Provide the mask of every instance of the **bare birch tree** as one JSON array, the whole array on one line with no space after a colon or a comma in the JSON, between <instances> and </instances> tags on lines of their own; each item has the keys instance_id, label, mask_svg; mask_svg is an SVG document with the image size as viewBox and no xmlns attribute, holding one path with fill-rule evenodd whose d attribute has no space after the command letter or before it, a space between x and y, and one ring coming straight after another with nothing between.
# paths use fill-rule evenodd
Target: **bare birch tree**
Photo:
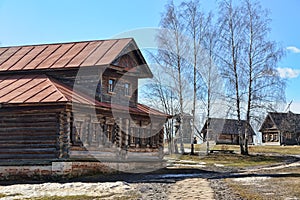
<instances>
[{"instance_id":1,"label":"bare birch tree","mask_svg":"<svg viewBox=\"0 0 300 200\"><path fill-rule=\"evenodd\" d=\"M284 81L280 78L276 69L277 64L283 54L282 49L277 47L276 42L270 41L268 38L270 31L269 25L270 21L267 10L264 10L259 3L260 2L249 0L244 0L243 10L245 11L244 21L245 33L245 42L244 53L245 57L244 66L245 73L247 77L247 90L246 99L247 103L246 112L246 120L250 125L251 119L256 117L257 113L260 110L266 109L269 105L277 101L285 101L285 91L284 93L285 86ZM246 131L244 145L245 143L245 154L248 154L248 132Z\"/></svg>"},{"instance_id":2,"label":"bare birch tree","mask_svg":"<svg viewBox=\"0 0 300 200\"><path fill-rule=\"evenodd\" d=\"M227 79L228 89L234 89L235 96L229 95L229 97L235 101L236 112L238 121L245 118L249 125L252 123L251 119L255 119L271 105L278 101L284 101L285 96L284 89L284 81L280 78L276 69L277 64L283 54L283 50L279 48L275 42L269 40L268 37L270 30L269 26L270 22L267 11L261 8L260 3L249 0L244 0L242 4L234 6L231 0L223 0L220 5L220 21L221 35L220 42L222 52L231 55L227 57L223 54L219 57L223 62L225 70L223 70L224 77ZM246 128L245 134L239 133L241 154L248 154L248 130L246 126L242 128Z\"/></svg>"},{"instance_id":3,"label":"bare birch tree","mask_svg":"<svg viewBox=\"0 0 300 200\"><path fill-rule=\"evenodd\" d=\"M188 55L191 66L192 82L191 80L193 93L192 108L192 121L191 144L191 154L194 154L194 149L193 140L195 132L196 122L196 105L199 98L199 89L202 89L203 78L199 70L205 66L202 65L205 58L204 45L204 39L207 34L208 26L211 20L211 16L206 16L204 12L200 10L200 4L198 0L192 1L184 2L180 5L184 8L182 15L186 25L185 28L190 44L189 48Z\"/></svg>"},{"instance_id":4,"label":"bare birch tree","mask_svg":"<svg viewBox=\"0 0 300 200\"><path fill-rule=\"evenodd\" d=\"M203 47L205 51L206 58L204 60L203 66L200 70L201 75L206 87L204 88L205 94L203 100L203 102L206 112L207 130L209 130L209 120L211 117L211 115L214 115L217 108L222 101L222 80L219 71L215 62L216 60L217 52L216 52L218 44L218 36L216 27L213 23L212 18L212 13L209 13L208 18L208 23L206 32L204 38L204 43ZM206 147L207 155L209 152L209 131L207 131L206 138ZM218 116L222 115L218 109Z\"/></svg>"},{"instance_id":5,"label":"bare birch tree","mask_svg":"<svg viewBox=\"0 0 300 200\"><path fill-rule=\"evenodd\" d=\"M180 120L182 125L183 119L184 113L184 101L183 96L184 88L183 90L184 84L183 76L184 74L184 56L186 53L186 42L182 34L185 27L183 22L181 13L179 8L175 6L173 2L166 5L166 12L162 16L160 24L163 29L157 36L158 45L160 50L158 55L160 60L162 60L168 66L172 67L172 75L174 75L173 79L178 87L174 88L177 92L180 106L179 111ZM184 153L183 137L183 133L182 126L180 125L179 133L180 139L180 147L181 153Z\"/></svg>"},{"instance_id":6,"label":"bare birch tree","mask_svg":"<svg viewBox=\"0 0 300 200\"><path fill-rule=\"evenodd\" d=\"M162 79L157 79L153 90L167 113L174 115L179 115L179 122L183 123L184 114L192 111L192 116L191 148L196 119L197 100L202 99L206 112L206 119L210 118L214 100L220 97L219 89L224 87L227 104L231 109L231 114L237 118L239 129L239 141L241 154L248 154L248 131L242 131L242 125L241 120L245 120L251 125L257 120L261 120L260 116L268 109L275 106L278 100L285 101L285 82L279 77L276 66L283 54L282 49L275 42L268 39L270 22L267 11L261 8L260 4L251 0L245 0L241 3L230 0L221 0L219 5L218 20L216 24L212 19L212 14L205 15L200 9L199 0L190 0L175 6L173 2L168 3L161 19L160 25L163 30L158 34L157 39L159 50L154 57L158 64L166 69L162 73L168 74L172 83L168 86L162 86ZM182 124L179 133L181 153L184 153ZM190 99L193 104L188 109L184 108ZM219 81L219 70L222 75L224 84ZM177 111L171 110L171 106L178 106ZM187 93L190 88L192 93ZM195 153L192 148L191 154Z\"/></svg>"},{"instance_id":7,"label":"bare birch tree","mask_svg":"<svg viewBox=\"0 0 300 200\"><path fill-rule=\"evenodd\" d=\"M144 89L143 94L144 94L143 98L147 100L147 104L158 109L171 116L174 116L179 109L180 106L178 101L176 99L176 94L173 89L175 87L167 80L171 77L167 78L165 68L164 70L158 70L165 73L156 72L154 77L149 81L146 88L142 88ZM175 151L179 148L174 146L177 144L174 142L175 135L173 130L174 124L173 120L167 120L165 127L165 132L168 143L168 149L171 154L179 152ZM149 55L152 59L155 59L154 55L150 52ZM157 66L158 69L161 69L165 66ZM159 65L158 60L156 63Z\"/></svg>"},{"instance_id":8,"label":"bare birch tree","mask_svg":"<svg viewBox=\"0 0 300 200\"><path fill-rule=\"evenodd\" d=\"M239 129L239 138L240 148L241 154L245 154L244 146L243 143L244 139L244 135L241 130L241 121L242 115L241 107L242 97L244 86L244 82L241 68L242 58L242 53L243 45L244 41L243 26L241 7L232 4L232 0L225 0L220 3L219 17L220 33L219 43L220 45L220 54L218 57L222 66L222 74L226 81L228 100L233 103L237 117Z\"/></svg>"}]
</instances>

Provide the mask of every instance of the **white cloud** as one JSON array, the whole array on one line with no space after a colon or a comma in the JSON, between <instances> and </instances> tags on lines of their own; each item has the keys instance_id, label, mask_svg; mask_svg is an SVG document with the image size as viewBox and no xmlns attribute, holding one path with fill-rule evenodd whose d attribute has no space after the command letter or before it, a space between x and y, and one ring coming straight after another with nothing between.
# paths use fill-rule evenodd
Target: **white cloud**
<instances>
[{"instance_id":1,"label":"white cloud","mask_svg":"<svg viewBox=\"0 0 300 200\"><path fill-rule=\"evenodd\" d=\"M295 101L297 102L292 102L292 103L290 107L290 111L294 112L295 113L300 113L300 102L298 101L299 102Z\"/></svg>"},{"instance_id":2,"label":"white cloud","mask_svg":"<svg viewBox=\"0 0 300 200\"><path fill-rule=\"evenodd\" d=\"M277 68L277 72L278 71L281 78L297 78L300 74L300 70L289 68Z\"/></svg>"},{"instance_id":3,"label":"white cloud","mask_svg":"<svg viewBox=\"0 0 300 200\"><path fill-rule=\"evenodd\" d=\"M292 52L293 53L300 53L300 49L294 46L290 46L286 48L288 50Z\"/></svg>"}]
</instances>

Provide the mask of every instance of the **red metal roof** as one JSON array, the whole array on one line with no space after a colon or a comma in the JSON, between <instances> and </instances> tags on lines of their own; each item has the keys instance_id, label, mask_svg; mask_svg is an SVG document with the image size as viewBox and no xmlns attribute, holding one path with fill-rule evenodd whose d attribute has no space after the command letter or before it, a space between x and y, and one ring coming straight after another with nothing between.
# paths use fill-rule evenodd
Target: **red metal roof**
<instances>
[{"instance_id":1,"label":"red metal roof","mask_svg":"<svg viewBox=\"0 0 300 200\"><path fill-rule=\"evenodd\" d=\"M142 104L138 104L137 107L130 107L102 102L100 102L80 92L75 91L70 87L52 78L50 78L45 75L8 75L4 76L0 76L0 104L10 104L33 103L49 103L62 102L77 103L86 105L95 106L98 108L102 108L115 109L121 111L129 111L129 113L134 114L154 115L163 117L167 117L167 115L157 110L151 108Z\"/></svg>"},{"instance_id":2,"label":"red metal roof","mask_svg":"<svg viewBox=\"0 0 300 200\"><path fill-rule=\"evenodd\" d=\"M47 76L43 75L13 75L11 76L0 76L0 103L12 104L15 103L36 103L57 102L64 102L69 101L65 97L55 86Z\"/></svg>"},{"instance_id":3,"label":"red metal roof","mask_svg":"<svg viewBox=\"0 0 300 200\"><path fill-rule=\"evenodd\" d=\"M111 64L121 53L128 44L134 40L129 38L127 39L121 39L103 40L80 42L66 43L52 44L34 45L10 47L0 47L0 71L28 70L37 69L45 69L64 68L88 66L98 66Z\"/></svg>"}]
</instances>

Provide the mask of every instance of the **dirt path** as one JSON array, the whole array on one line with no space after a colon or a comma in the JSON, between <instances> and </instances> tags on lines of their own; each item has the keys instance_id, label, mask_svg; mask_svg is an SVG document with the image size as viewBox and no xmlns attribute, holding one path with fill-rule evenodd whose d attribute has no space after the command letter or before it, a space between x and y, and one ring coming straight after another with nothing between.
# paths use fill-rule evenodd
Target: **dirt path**
<instances>
[{"instance_id":1,"label":"dirt path","mask_svg":"<svg viewBox=\"0 0 300 200\"><path fill-rule=\"evenodd\" d=\"M171 200L176 199L202 199L213 200L214 198L214 192L210 186L208 181L206 179L200 178L190 178L182 180L181 180L172 185L169 189L168 198L169 199Z\"/></svg>"}]
</instances>

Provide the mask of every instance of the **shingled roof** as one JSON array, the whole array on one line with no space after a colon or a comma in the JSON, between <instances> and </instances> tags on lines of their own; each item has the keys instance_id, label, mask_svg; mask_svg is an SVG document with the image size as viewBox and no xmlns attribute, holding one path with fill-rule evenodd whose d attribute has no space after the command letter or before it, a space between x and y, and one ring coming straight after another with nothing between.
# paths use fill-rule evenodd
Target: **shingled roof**
<instances>
[{"instance_id":1,"label":"shingled roof","mask_svg":"<svg viewBox=\"0 0 300 200\"><path fill-rule=\"evenodd\" d=\"M206 132L207 124L209 124L209 129L212 130L213 133L218 134L238 135L239 134L238 129L238 120L234 119L230 119L214 118L209 118L209 120L205 122L205 124L202 129L201 132L204 133ZM241 129L243 133L245 132L247 123L245 120L241 120L241 125L242 129ZM255 135L255 133L250 124L249 126L250 134L248 135Z\"/></svg>"},{"instance_id":2,"label":"shingled roof","mask_svg":"<svg viewBox=\"0 0 300 200\"><path fill-rule=\"evenodd\" d=\"M266 123L268 119L271 120L271 121L275 127L276 128L281 131L290 130L300 130L300 114L298 114L294 113L290 111L285 113L281 112L269 112L264 121L259 131L261 132L265 127L266 125L267 127Z\"/></svg>"}]
</instances>

